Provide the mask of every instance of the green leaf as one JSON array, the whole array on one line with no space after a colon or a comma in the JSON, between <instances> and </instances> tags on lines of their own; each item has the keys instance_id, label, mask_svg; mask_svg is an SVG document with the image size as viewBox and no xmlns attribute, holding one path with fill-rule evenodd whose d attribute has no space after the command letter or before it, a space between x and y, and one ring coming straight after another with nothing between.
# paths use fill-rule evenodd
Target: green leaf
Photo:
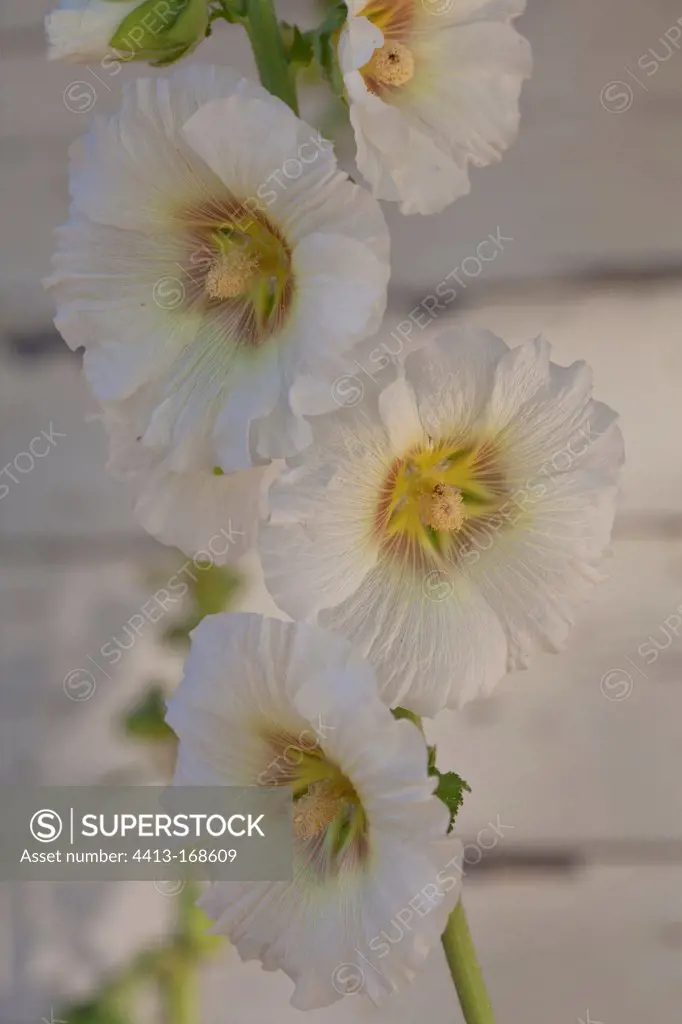
<instances>
[{"instance_id":1,"label":"green leaf","mask_svg":"<svg viewBox=\"0 0 682 1024\"><path fill-rule=\"evenodd\" d=\"M125 730L128 735L137 739L157 741L166 741L173 739L175 735L165 720L166 708L165 693L161 683L153 683L137 705L128 712L124 719Z\"/></svg>"},{"instance_id":2,"label":"green leaf","mask_svg":"<svg viewBox=\"0 0 682 1024\"><path fill-rule=\"evenodd\" d=\"M470 785L455 772L440 773L434 765L428 774L437 775L439 779L435 794L448 808L450 812L450 821L448 833L452 831L457 814L463 803L465 792L471 792ZM435 759L435 747L434 752Z\"/></svg>"},{"instance_id":3,"label":"green leaf","mask_svg":"<svg viewBox=\"0 0 682 1024\"><path fill-rule=\"evenodd\" d=\"M197 576L197 581L192 588L198 611L201 617L225 611L233 597L238 586L239 578L233 569L226 567L211 565L202 566Z\"/></svg>"},{"instance_id":4,"label":"green leaf","mask_svg":"<svg viewBox=\"0 0 682 1024\"><path fill-rule=\"evenodd\" d=\"M174 646L186 646L191 632L206 615L219 613L227 610L240 584L240 578L234 570L228 567L211 565L207 563L197 563L196 579L189 586L192 603L191 611L182 621L175 623L165 631L163 638L166 642Z\"/></svg>"}]
</instances>

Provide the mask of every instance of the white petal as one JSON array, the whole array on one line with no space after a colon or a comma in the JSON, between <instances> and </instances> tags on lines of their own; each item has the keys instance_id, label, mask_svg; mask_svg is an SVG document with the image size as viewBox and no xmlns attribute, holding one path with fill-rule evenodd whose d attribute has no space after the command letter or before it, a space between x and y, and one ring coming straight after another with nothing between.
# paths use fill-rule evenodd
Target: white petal
<instances>
[{"instance_id":1,"label":"white petal","mask_svg":"<svg viewBox=\"0 0 682 1024\"><path fill-rule=\"evenodd\" d=\"M400 571L380 564L368 575L355 593L332 609L322 611L318 618L319 624L349 637L359 650L376 668L383 699L392 706L405 706L419 715L433 716L445 707L458 708L477 696L487 694L507 671L507 641L497 616L473 584L444 569L432 569L416 580L412 574L401 577Z\"/></svg>"},{"instance_id":2,"label":"white petal","mask_svg":"<svg viewBox=\"0 0 682 1024\"><path fill-rule=\"evenodd\" d=\"M292 263L296 284L296 293L289 323L284 328L279 338L280 360L290 379L315 369L318 374L326 370L330 385L334 375L343 368L339 357L352 343L368 334L372 325L384 315L389 265L377 258L368 247L351 238L323 233L314 233L304 238L294 250Z\"/></svg>"},{"instance_id":3,"label":"white petal","mask_svg":"<svg viewBox=\"0 0 682 1024\"><path fill-rule=\"evenodd\" d=\"M259 490L265 470L254 468L236 474L217 476L207 472L180 474L164 473L149 481L137 502L136 513L145 529L164 543L175 546L201 561L219 565L231 564L253 544L259 505Z\"/></svg>"},{"instance_id":4,"label":"white petal","mask_svg":"<svg viewBox=\"0 0 682 1024\"><path fill-rule=\"evenodd\" d=\"M182 69L166 79L138 79L124 89L122 110L110 119L96 118L83 144L73 146L70 176L73 212L83 214L93 221L131 230L141 230L160 234L168 229L170 211L179 204L190 205L217 193L220 187L218 179L184 141L181 132L182 121L220 90L225 95L238 88L242 78L231 69L197 65Z\"/></svg>"},{"instance_id":5,"label":"white petal","mask_svg":"<svg viewBox=\"0 0 682 1024\"><path fill-rule=\"evenodd\" d=\"M455 25L478 21L508 21L522 14L526 8L526 0L457 0L453 3L448 0L431 0L423 5L425 13L430 17L435 15L443 26Z\"/></svg>"},{"instance_id":6,"label":"white petal","mask_svg":"<svg viewBox=\"0 0 682 1024\"><path fill-rule=\"evenodd\" d=\"M439 33L430 35L416 55L418 60L426 66L414 94L399 105L414 126L438 139L439 145L463 168L470 161L481 167L499 159L516 137L519 121L519 98L523 81L530 76L532 66L529 43L506 23L477 22L447 29L444 25Z\"/></svg>"},{"instance_id":7,"label":"white petal","mask_svg":"<svg viewBox=\"0 0 682 1024\"><path fill-rule=\"evenodd\" d=\"M125 17L138 6L140 0L128 0L128 2L107 2L107 0L83 0L79 4L56 10L46 16L45 23L49 46L48 53L49 60L59 59L75 62L80 62L104 58L111 50L110 41Z\"/></svg>"},{"instance_id":8,"label":"white petal","mask_svg":"<svg viewBox=\"0 0 682 1024\"><path fill-rule=\"evenodd\" d=\"M379 396L379 412L390 441L392 448L396 455L401 455L416 443L425 440L425 430L420 419L415 393L409 383L403 379L398 379L383 389Z\"/></svg>"},{"instance_id":9,"label":"white petal","mask_svg":"<svg viewBox=\"0 0 682 1024\"><path fill-rule=\"evenodd\" d=\"M291 396L280 395L279 401L270 414L254 421L251 425L251 439L255 453L264 459L292 457L304 450L312 441L312 433L309 425L302 416L300 407L292 400ZM319 385L329 391L329 385Z\"/></svg>"},{"instance_id":10,"label":"white petal","mask_svg":"<svg viewBox=\"0 0 682 1024\"><path fill-rule=\"evenodd\" d=\"M377 551L371 540L371 520L360 511L362 496L356 497L349 491L347 478L330 464L319 463L285 471L269 492L270 520L261 526L259 546L267 588L278 606L289 615L298 619L314 618L319 608L332 604L355 592L376 561Z\"/></svg>"},{"instance_id":11,"label":"white petal","mask_svg":"<svg viewBox=\"0 0 682 1024\"><path fill-rule=\"evenodd\" d=\"M469 191L468 173L415 122L411 122L403 112L390 106L378 97L369 93L359 79L359 72L352 72L344 78L352 98L350 116L355 133L358 168L377 198L401 202L401 211L406 214L415 213L427 214L437 212L453 201Z\"/></svg>"},{"instance_id":12,"label":"white petal","mask_svg":"<svg viewBox=\"0 0 682 1024\"><path fill-rule=\"evenodd\" d=\"M468 571L495 612L509 637L509 669L526 667L530 656L540 650L556 652L562 648L579 607L585 602L593 586L603 578L596 568L610 537L614 513L615 488L595 485L578 472L557 477L549 483L546 494L526 505L532 516L530 523L505 535L490 532L474 550Z\"/></svg>"},{"instance_id":13,"label":"white petal","mask_svg":"<svg viewBox=\"0 0 682 1024\"><path fill-rule=\"evenodd\" d=\"M522 407L550 384L550 347L544 339L538 338L510 350L502 356L495 369L495 377L488 404L488 414L492 422L499 428L506 426L514 416L518 414Z\"/></svg>"},{"instance_id":14,"label":"white petal","mask_svg":"<svg viewBox=\"0 0 682 1024\"><path fill-rule=\"evenodd\" d=\"M487 405L497 365L509 349L505 343L490 332L472 329L460 329L442 332L430 341L427 352L418 351L407 356L405 360L405 375L415 392L422 424L431 435L436 436L451 429L454 434L467 431L478 421Z\"/></svg>"},{"instance_id":15,"label":"white petal","mask_svg":"<svg viewBox=\"0 0 682 1024\"><path fill-rule=\"evenodd\" d=\"M384 42L384 35L380 28L364 16L352 17L353 11L349 10L349 18L342 31L339 43L339 62L341 70L344 74L359 69L369 62L374 50L382 46Z\"/></svg>"},{"instance_id":16,"label":"white petal","mask_svg":"<svg viewBox=\"0 0 682 1024\"><path fill-rule=\"evenodd\" d=\"M283 102L263 90L259 97L246 97L239 92L224 99L213 99L203 105L183 126L183 136L192 148L222 181L240 198L248 197L289 159L295 157L298 143L297 118ZM221 124L221 130L216 132L216 124Z\"/></svg>"},{"instance_id":17,"label":"white petal","mask_svg":"<svg viewBox=\"0 0 682 1024\"><path fill-rule=\"evenodd\" d=\"M146 417L142 401L135 400L110 406L105 411L104 420L110 441L110 459L108 469L131 482L136 498L135 513L144 528L164 543L177 547L199 561L222 565L234 562L253 546L264 491L279 470L276 466L260 467L229 475L216 475L211 467L180 473L170 470L154 451L144 444L139 425Z\"/></svg>"}]
</instances>

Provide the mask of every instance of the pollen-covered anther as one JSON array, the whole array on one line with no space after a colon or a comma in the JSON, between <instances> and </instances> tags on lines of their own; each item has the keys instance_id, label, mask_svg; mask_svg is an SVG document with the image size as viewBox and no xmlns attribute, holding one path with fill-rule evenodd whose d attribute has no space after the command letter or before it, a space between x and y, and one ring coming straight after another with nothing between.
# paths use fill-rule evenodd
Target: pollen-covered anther
<instances>
[{"instance_id":1,"label":"pollen-covered anther","mask_svg":"<svg viewBox=\"0 0 682 1024\"><path fill-rule=\"evenodd\" d=\"M430 494L422 496L420 511L423 523L434 530L455 532L461 529L466 519L463 497L456 487L444 484L436 484Z\"/></svg>"},{"instance_id":2,"label":"pollen-covered anther","mask_svg":"<svg viewBox=\"0 0 682 1024\"><path fill-rule=\"evenodd\" d=\"M366 73L378 83L388 86L402 86L411 80L414 74L414 58L409 48L404 44L398 41L390 41L374 51L366 68Z\"/></svg>"},{"instance_id":3,"label":"pollen-covered anther","mask_svg":"<svg viewBox=\"0 0 682 1024\"><path fill-rule=\"evenodd\" d=\"M299 839L311 839L328 827L335 819L341 811L344 803L343 799L336 794L327 781L323 781L312 784L307 793L300 797L294 805L293 822L293 832Z\"/></svg>"},{"instance_id":4,"label":"pollen-covered anther","mask_svg":"<svg viewBox=\"0 0 682 1024\"><path fill-rule=\"evenodd\" d=\"M252 283L259 265L259 261L256 255L237 252L222 253L215 258L208 271L205 282L205 289L208 296L215 300L223 300L237 298L244 294Z\"/></svg>"}]
</instances>

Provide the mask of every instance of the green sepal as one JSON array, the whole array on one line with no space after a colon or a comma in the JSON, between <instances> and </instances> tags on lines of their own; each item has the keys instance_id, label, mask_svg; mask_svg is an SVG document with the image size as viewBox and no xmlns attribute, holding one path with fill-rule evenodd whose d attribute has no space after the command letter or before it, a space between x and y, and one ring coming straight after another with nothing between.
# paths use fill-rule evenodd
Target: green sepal
<instances>
[{"instance_id":1,"label":"green sepal","mask_svg":"<svg viewBox=\"0 0 682 1024\"><path fill-rule=\"evenodd\" d=\"M125 17L109 43L113 50L132 59L152 62L153 66L163 66L172 63L189 52L206 37L209 21L208 0L167 0L168 11L164 10L163 18L159 17L159 0L143 0L143 2Z\"/></svg>"},{"instance_id":2,"label":"green sepal","mask_svg":"<svg viewBox=\"0 0 682 1024\"><path fill-rule=\"evenodd\" d=\"M313 41L313 32L302 33L298 26L282 22L280 24L283 34L286 57L290 67L294 70L309 66L313 60L315 55Z\"/></svg>"},{"instance_id":3,"label":"green sepal","mask_svg":"<svg viewBox=\"0 0 682 1024\"><path fill-rule=\"evenodd\" d=\"M408 709L401 707L396 707L391 709L393 715L396 720L400 720L405 719L413 722L421 730L422 726L420 717Z\"/></svg>"}]
</instances>

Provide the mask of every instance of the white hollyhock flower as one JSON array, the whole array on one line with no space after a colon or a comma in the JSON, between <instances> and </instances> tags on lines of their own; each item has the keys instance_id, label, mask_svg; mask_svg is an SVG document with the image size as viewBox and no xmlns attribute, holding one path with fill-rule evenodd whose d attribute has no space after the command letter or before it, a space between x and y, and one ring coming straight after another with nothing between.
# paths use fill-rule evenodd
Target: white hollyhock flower
<instances>
[{"instance_id":1,"label":"white hollyhock flower","mask_svg":"<svg viewBox=\"0 0 682 1024\"><path fill-rule=\"evenodd\" d=\"M179 737L176 785L291 785L295 796L293 823L294 864L292 882L213 882L201 903L216 923L215 929L228 935L243 959L259 959L267 970L283 969L297 985L291 1002L302 1010L327 1005L360 988L376 999L413 975L441 934L458 897L460 842L446 835L449 816L445 805L433 795L434 778L428 776L425 741L413 722L396 720L379 698L374 673L345 640L312 627L239 613L206 617L194 632L185 676L169 705L168 722Z\"/></svg>"},{"instance_id":2,"label":"white hollyhock flower","mask_svg":"<svg viewBox=\"0 0 682 1024\"><path fill-rule=\"evenodd\" d=\"M266 584L278 606L294 619L315 618L320 625L344 633L375 666L385 701L429 716L489 691L506 671L524 666L534 650L556 651L563 644L576 609L599 577L596 566L609 540L614 512L615 481L622 461L622 442L612 409L591 400L591 372L583 362L565 368L550 362L549 345L540 339L512 349L493 335L479 331L450 331L405 359L404 376L382 391L376 417L358 407L338 414L338 439L308 452L299 467L285 470L269 491L270 523L261 527L259 544ZM325 417L314 428L321 434Z\"/></svg>"},{"instance_id":3,"label":"white hollyhock flower","mask_svg":"<svg viewBox=\"0 0 682 1024\"><path fill-rule=\"evenodd\" d=\"M525 7L525 0L347 0L348 18L339 42L339 58L350 106L350 115L356 138L358 167L378 198L401 202L402 213L436 213L470 190L468 165L484 166L498 159L516 136L519 119L519 96L522 83L531 73L530 45L509 24Z\"/></svg>"},{"instance_id":4,"label":"white hollyhock flower","mask_svg":"<svg viewBox=\"0 0 682 1024\"><path fill-rule=\"evenodd\" d=\"M228 472L299 451L311 438L305 419L306 383L338 371L342 353L360 337L377 329L384 310L389 269L387 228L377 202L337 168L331 146L267 91L226 68L193 67L162 80L138 80L126 94L119 116L97 121L72 165L72 219L62 230L51 285L59 305L56 324L71 347L85 346L85 372L99 400L123 401L142 390L155 397L139 443L173 456L167 467L177 471L216 466Z\"/></svg>"}]
</instances>

